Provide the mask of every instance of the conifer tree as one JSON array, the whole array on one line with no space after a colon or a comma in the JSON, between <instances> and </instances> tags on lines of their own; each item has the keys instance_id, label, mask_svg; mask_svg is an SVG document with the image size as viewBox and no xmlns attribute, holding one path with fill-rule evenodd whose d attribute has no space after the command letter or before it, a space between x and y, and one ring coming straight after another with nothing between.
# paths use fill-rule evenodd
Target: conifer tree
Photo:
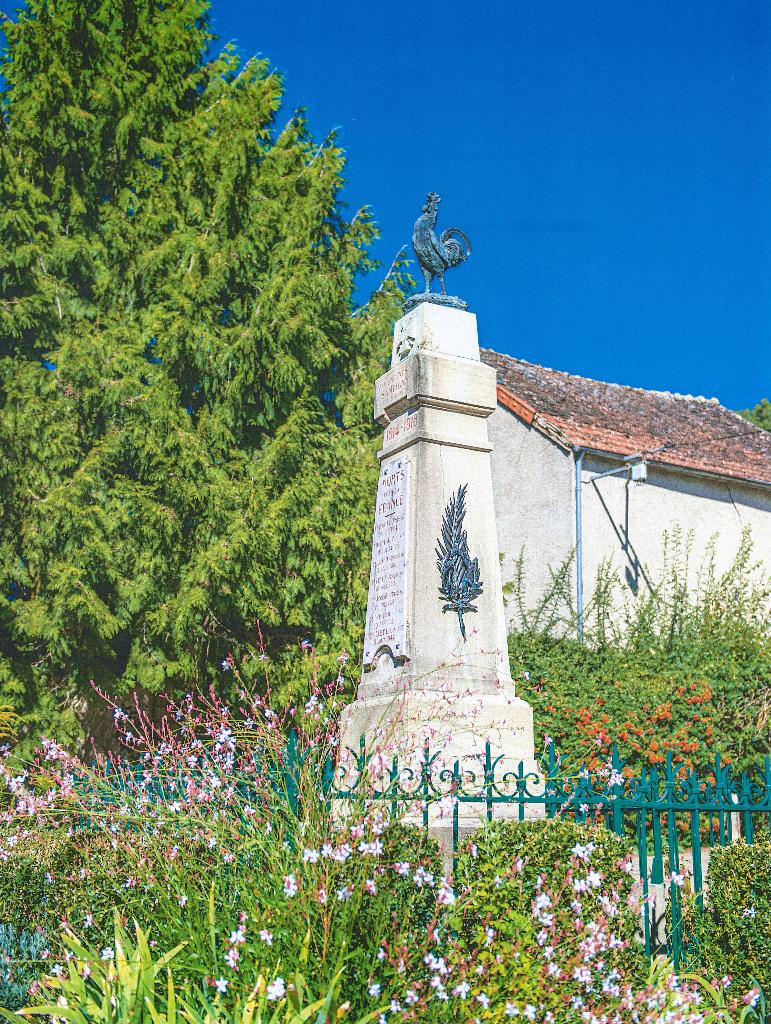
<instances>
[{"instance_id":1,"label":"conifer tree","mask_svg":"<svg viewBox=\"0 0 771 1024\"><path fill-rule=\"evenodd\" d=\"M0 188L0 698L22 713L29 734L46 728L66 742L95 730L90 682L118 697L137 687L144 697L223 683L222 661L232 654L256 686L263 677L258 638L287 694L300 685L298 644L310 639L330 665L344 647L355 656L361 637L376 468L368 388L382 367L404 279L399 265L358 316L351 313L358 276L372 268L367 252L376 229L366 208L347 219L340 198L345 158L333 135L317 144L300 112L283 119L281 78L264 60L241 61L231 46L213 58L206 0L33 0L4 24Z\"/></svg>"}]
</instances>

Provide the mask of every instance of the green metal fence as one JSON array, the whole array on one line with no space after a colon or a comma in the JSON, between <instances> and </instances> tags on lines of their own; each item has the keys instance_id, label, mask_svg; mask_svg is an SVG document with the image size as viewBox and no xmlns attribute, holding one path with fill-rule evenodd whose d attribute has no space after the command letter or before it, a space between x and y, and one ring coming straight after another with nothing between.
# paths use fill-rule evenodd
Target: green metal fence
<instances>
[{"instance_id":1,"label":"green metal fence","mask_svg":"<svg viewBox=\"0 0 771 1024\"><path fill-rule=\"evenodd\" d=\"M644 905L643 937L647 956L666 951L679 968L684 953L683 890L692 889L696 913L703 911L705 853L716 846L726 846L741 835L748 844L771 828L771 762L768 758L756 774L735 774L717 758L711 769L698 772L674 765L671 753L661 768L643 769L640 775L627 777L615 747L609 764L599 771L567 771L551 747L541 775L526 772L523 763L512 764L486 744L477 770L454 763L451 767L443 764L439 753L425 745L420 762L401 767L397 757L375 774L363 741L355 755L353 773L343 785L332 782L329 763L325 768L325 791L335 799L385 801L394 814L402 813L407 805L417 810L427 828L432 820L432 805L443 803L452 832L453 865L457 857L464 806L477 811L480 819L490 821L501 814L521 820L538 815L568 817L582 823L602 821L611 831L629 840L636 853ZM683 867L686 858L692 865L686 882ZM661 900L653 899L658 886Z\"/></svg>"},{"instance_id":2,"label":"green metal fence","mask_svg":"<svg viewBox=\"0 0 771 1024\"><path fill-rule=\"evenodd\" d=\"M301 774L305 771L318 772L315 789L320 799L386 804L392 816L418 817L426 828L439 824L452 835L453 868L459 851L462 823L468 828L469 818L482 823L503 816L521 821L534 816L565 817L580 823L601 823L628 841L635 854L644 908L642 928L645 951L649 957L665 951L680 968L685 949L683 891L692 891L695 913L704 910L705 862L712 848L727 845L741 836L748 844L771 833L771 759L767 758L755 773L735 773L717 757L711 768L698 771L673 764L671 753L663 765L629 775L614 748L609 764L598 770L570 770L550 748L539 773L527 772L522 762L514 763L485 744L478 758L446 765L440 752L426 744L417 757L401 763L396 756L387 763L366 751L363 738L345 770L316 747L304 747L293 730L270 770L271 789L292 814L301 815ZM175 797L175 780L162 784L155 780L150 798L167 802ZM245 800L250 794L246 781L237 784ZM686 880L683 868L686 860L690 862ZM437 823L437 807L443 812Z\"/></svg>"}]
</instances>

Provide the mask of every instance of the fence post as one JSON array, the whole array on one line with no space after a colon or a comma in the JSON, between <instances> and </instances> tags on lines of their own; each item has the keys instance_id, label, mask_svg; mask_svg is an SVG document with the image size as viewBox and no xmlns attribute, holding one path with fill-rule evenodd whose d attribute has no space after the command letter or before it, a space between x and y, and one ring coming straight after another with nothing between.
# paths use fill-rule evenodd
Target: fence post
<instances>
[{"instance_id":1,"label":"fence post","mask_svg":"<svg viewBox=\"0 0 771 1024\"><path fill-rule=\"evenodd\" d=\"M295 816L299 816L299 787L297 775L297 769L299 765L299 759L298 752L299 742L296 730L294 728L290 731L285 750L286 756L286 762L284 772L285 789L290 809Z\"/></svg>"},{"instance_id":2,"label":"fence post","mask_svg":"<svg viewBox=\"0 0 771 1024\"><path fill-rule=\"evenodd\" d=\"M457 868L457 857L459 834L459 802L461 790L461 778L459 768L459 762L456 758L453 768L453 782L451 791L453 799L452 843L452 864L453 876L456 872Z\"/></svg>"},{"instance_id":3,"label":"fence post","mask_svg":"<svg viewBox=\"0 0 771 1024\"><path fill-rule=\"evenodd\" d=\"M548 768L544 794L546 811L547 818L555 818L559 804L559 800L557 794L557 761L555 756L553 740L548 746Z\"/></svg>"},{"instance_id":4,"label":"fence post","mask_svg":"<svg viewBox=\"0 0 771 1024\"><path fill-rule=\"evenodd\" d=\"M430 772L431 766L429 742L427 737L424 742L424 761L422 769L423 813L423 825L427 830L429 823L429 811L428 811L430 791Z\"/></svg>"},{"instance_id":5,"label":"fence post","mask_svg":"<svg viewBox=\"0 0 771 1024\"><path fill-rule=\"evenodd\" d=\"M393 819L397 819L398 809L398 781L399 777L398 760L398 755L393 755L389 781L389 787L391 791L392 798L391 803L391 814Z\"/></svg>"},{"instance_id":6,"label":"fence post","mask_svg":"<svg viewBox=\"0 0 771 1024\"><path fill-rule=\"evenodd\" d=\"M622 837L624 836L624 826L623 807L622 802L624 794L624 788L623 777L621 774L622 763L620 760L615 742L612 747L611 767L614 774L621 776L622 780L621 783L614 781L611 790L613 795L612 814L612 828L615 834Z\"/></svg>"},{"instance_id":7,"label":"fence post","mask_svg":"<svg viewBox=\"0 0 771 1024\"><path fill-rule=\"evenodd\" d=\"M646 770L644 766L640 776L639 801L637 808L637 819L636 823L639 870L642 887L643 921L644 942L646 957L651 958L651 940L649 894L647 848L647 801L648 791L646 787Z\"/></svg>"},{"instance_id":8,"label":"fence post","mask_svg":"<svg viewBox=\"0 0 771 1024\"><path fill-rule=\"evenodd\" d=\"M693 767L690 771L689 786L693 803L690 815L690 826L692 853L693 884L697 910L700 914L703 909L703 880L701 859L702 849L700 829L699 794L699 784L696 772Z\"/></svg>"},{"instance_id":9,"label":"fence post","mask_svg":"<svg viewBox=\"0 0 771 1024\"><path fill-rule=\"evenodd\" d=\"M683 945L682 897L680 885L674 881L675 874L679 874L679 840L677 830L675 795L676 778L671 751L667 754L665 774L665 796L666 802L670 881L670 900L672 924L672 957L674 968L678 970L682 957Z\"/></svg>"}]
</instances>

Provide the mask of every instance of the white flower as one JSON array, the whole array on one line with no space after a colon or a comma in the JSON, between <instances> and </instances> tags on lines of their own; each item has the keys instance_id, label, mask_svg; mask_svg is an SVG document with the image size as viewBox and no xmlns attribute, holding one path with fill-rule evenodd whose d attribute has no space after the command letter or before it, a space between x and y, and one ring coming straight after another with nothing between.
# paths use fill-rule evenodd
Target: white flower
<instances>
[{"instance_id":1,"label":"white flower","mask_svg":"<svg viewBox=\"0 0 771 1024\"><path fill-rule=\"evenodd\" d=\"M438 904L448 906L454 905L456 901L456 896L449 882L446 878L442 878L437 894L436 900Z\"/></svg>"},{"instance_id":2,"label":"white flower","mask_svg":"<svg viewBox=\"0 0 771 1024\"><path fill-rule=\"evenodd\" d=\"M551 907L551 898L545 893L539 893L535 900L535 910L540 912Z\"/></svg>"},{"instance_id":3,"label":"white flower","mask_svg":"<svg viewBox=\"0 0 771 1024\"><path fill-rule=\"evenodd\" d=\"M520 1015L520 1011L512 1002L507 1002L505 1006L504 1012L507 1017L512 1017Z\"/></svg>"},{"instance_id":4,"label":"white flower","mask_svg":"<svg viewBox=\"0 0 771 1024\"><path fill-rule=\"evenodd\" d=\"M104 947L101 951L100 957L102 961L109 961L114 959L114 951L112 947Z\"/></svg>"},{"instance_id":5,"label":"white flower","mask_svg":"<svg viewBox=\"0 0 771 1024\"><path fill-rule=\"evenodd\" d=\"M490 1000L489 998L484 992L477 994L476 999L482 1006L485 1009L489 1008Z\"/></svg>"},{"instance_id":6,"label":"white flower","mask_svg":"<svg viewBox=\"0 0 771 1024\"><path fill-rule=\"evenodd\" d=\"M595 848L595 844L591 842L584 845L578 843L573 847L571 852L578 858L587 862L589 861L591 854Z\"/></svg>"},{"instance_id":7,"label":"white flower","mask_svg":"<svg viewBox=\"0 0 771 1024\"><path fill-rule=\"evenodd\" d=\"M467 995L470 990L470 985L464 981L459 984L452 989L452 995L465 999Z\"/></svg>"},{"instance_id":8,"label":"white flower","mask_svg":"<svg viewBox=\"0 0 771 1024\"><path fill-rule=\"evenodd\" d=\"M293 897L298 892L298 885L293 875L286 875L283 880L283 890L285 895L289 898Z\"/></svg>"},{"instance_id":9,"label":"white flower","mask_svg":"<svg viewBox=\"0 0 771 1024\"><path fill-rule=\"evenodd\" d=\"M319 860L319 855L318 851L314 849L306 848L303 852L303 862L315 864Z\"/></svg>"},{"instance_id":10,"label":"white flower","mask_svg":"<svg viewBox=\"0 0 771 1024\"><path fill-rule=\"evenodd\" d=\"M180 907L184 908L188 901L188 897L184 894L182 894L179 898L178 903Z\"/></svg>"},{"instance_id":11,"label":"white flower","mask_svg":"<svg viewBox=\"0 0 771 1024\"><path fill-rule=\"evenodd\" d=\"M377 839L369 843L365 842L361 842L358 847L359 852L365 855L380 857L383 852L383 843Z\"/></svg>"},{"instance_id":12,"label":"white flower","mask_svg":"<svg viewBox=\"0 0 771 1024\"><path fill-rule=\"evenodd\" d=\"M746 918L755 918L757 914L756 908L753 905L752 907L743 909L743 916Z\"/></svg>"},{"instance_id":13,"label":"white flower","mask_svg":"<svg viewBox=\"0 0 771 1024\"><path fill-rule=\"evenodd\" d=\"M670 883L678 887L683 887L685 880L685 873L672 872L670 879Z\"/></svg>"},{"instance_id":14,"label":"white flower","mask_svg":"<svg viewBox=\"0 0 771 1024\"><path fill-rule=\"evenodd\" d=\"M524 1011L524 1015L531 1021L534 1021L536 1016L536 1008L531 1004L527 1004Z\"/></svg>"},{"instance_id":15,"label":"white flower","mask_svg":"<svg viewBox=\"0 0 771 1024\"><path fill-rule=\"evenodd\" d=\"M226 993L229 983L227 979L222 978L218 978L215 982L216 991L221 994Z\"/></svg>"},{"instance_id":16,"label":"white flower","mask_svg":"<svg viewBox=\"0 0 771 1024\"><path fill-rule=\"evenodd\" d=\"M381 992L381 985L378 983L371 983L368 989L368 994L373 997L378 997Z\"/></svg>"},{"instance_id":17,"label":"white flower","mask_svg":"<svg viewBox=\"0 0 771 1024\"><path fill-rule=\"evenodd\" d=\"M268 945L272 945L273 937L271 932L266 929L262 929L259 934L259 938Z\"/></svg>"},{"instance_id":18,"label":"white flower","mask_svg":"<svg viewBox=\"0 0 771 1024\"><path fill-rule=\"evenodd\" d=\"M284 997L286 990L285 981L280 977L276 977L276 979L268 985L266 993L268 1000L276 1000Z\"/></svg>"}]
</instances>

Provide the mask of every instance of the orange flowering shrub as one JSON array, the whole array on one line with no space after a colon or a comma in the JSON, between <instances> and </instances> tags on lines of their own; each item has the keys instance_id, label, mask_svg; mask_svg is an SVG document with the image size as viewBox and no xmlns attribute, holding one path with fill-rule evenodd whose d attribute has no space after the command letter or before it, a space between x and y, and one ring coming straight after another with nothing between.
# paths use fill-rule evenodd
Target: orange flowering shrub
<instances>
[{"instance_id":1,"label":"orange flowering shrub","mask_svg":"<svg viewBox=\"0 0 771 1024\"><path fill-rule=\"evenodd\" d=\"M606 763L614 743L629 772L664 763L671 751L674 763L689 767L708 767L719 753L724 763L733 763L740 769L748 767L768 750L768 732L759 713L752 715L753 697L757 701L769 669L740 675L713 668L708 678L694 671L640 664L623 650L594 651L576 642L537 635L521 635L510 638L512 665L519 695L533 704L537 731L552 737L557 751L570 763L584 762L592 769Z\"/></svg>"}]
</instances>

